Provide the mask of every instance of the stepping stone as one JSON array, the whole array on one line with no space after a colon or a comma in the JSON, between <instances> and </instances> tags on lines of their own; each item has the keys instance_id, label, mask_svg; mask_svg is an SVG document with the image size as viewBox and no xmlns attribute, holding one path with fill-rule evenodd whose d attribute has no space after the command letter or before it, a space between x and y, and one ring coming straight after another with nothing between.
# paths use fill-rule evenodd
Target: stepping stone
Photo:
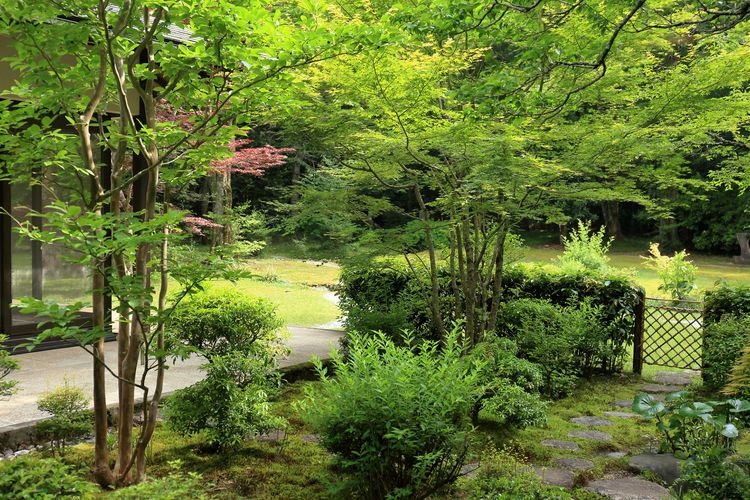
<instances>
[{"instance_id":1,"label":"stepping stone","mask_svg":"<svg viewBox=\"0 0 750 500\"><path fill-rule=\"evenodd\" d=\"M546 439L541 442L542 445L558 449L574 451L578 451L579 447L577 443L573 442L560 440L550 439Z\"/></svg>"},{"instance_id":2,"label":"stepping stone","mask_svg":"<svg viewBox=\"0 0 750 500\"><path fill-rule=\"evenodd\" d=\"M648 383L641 386L642 390L649 393L667 393L676 392L682 390L681 386L674 385L652 384Z\"/></svg>"},{"instance_id":3,"label":"stepping stone","mask_svg":"<svg viewBox=\"0 0 750 500\"><path fill-rule=\"evenodd\" d=\"M255 436L255 440L264 442L275 443L283 441L286 439L286 431L282 429L272 430L262 434Z\"/></svg>"},{"instance_id":4,"label":"stepping stone","mask_svg":"<svg viewBox=\"0 0 750 500\"><path fill-rule=\"evenodd\" d=\"M574 485L575 474L568 470L554 467L549 467L535 466L534 469L536 474L545 485L556 486L572 489Z\"/></svg>"},{"instance_id":5,"label":"stepping stone","mask_svg":"<svg viewBox=\"0 0 750 500\"><path fill-rule=\"evenodd\" d=\"M617 400L611 403L611 404L616 407L621 408L631 408L632 406L633 401L631 400Z\"/></svg>"},{"instance_id":6,"label":"stepping stone","mask_svg":"<svg viewBox=\"0 0 750 500\"><path fill-rule=\"evenodd\" d=\"M477 462L468 463L463 465L460 470L460 475L469 478L475 477L478 473L479 466L481 465Z\"/></svg>"},{"instance_id":7,"label":"stepping stone","mask_svg":"<svg viewBox=\"0 0 750 500\"><path fill-rule=\"evenodd\" d=\"M583 471L594 468L594 463L590 460L578 458L559 458L555 460L556 464L563 468L567 469L571 471Z\"/></svg>"},{"instance_id":8,"label":"stepping stone","mask_svg":"<svg viewBox=\"0 0 750 500\"><path fill-rule=\"evenodd\" d=\"M616 411L605 411L604 414L608 416L619 418L634 418L638 417L638 415L634 413L630 412Z\"/></svg>"},{"instance_id":9,"label":"stepping stone","mask_svg":"<svg viewBox=\"0 0 750 500\"><path fill-rule=\"evenodd\" d=\"M613 424L613 422L607 419L599 417L591 416L582 416L580 417L575 417L570 419L570 423L571 422L577 425L589 427L598 427L609 426Z\"/></svg>"},{"instance_id":10,"label":"stepping stone","mask_svg":"<svg viewBox=\"0 0 750 500\"><path fill-rule=\"evenodd\" d=\"M320 443L320 436L317 434L308 434L301 436L301 440L306 442L311 443L317 444Z\"/></svg>"},{"instance_id":11,"label":"stepping stone","mask_svg":"<svg viewBox=\"0 0 750 500\"><path fill-rule=\"evenodd\" d=\"M680 386L686 386L691 384L697 377L696 373L674 372L661 372L654 376L654 381L660 384Z\"/></svg>"},{"instance_id":12,"label":"stepping stone","mask_svg":"<svg viewBox=\"0 0 750 500\"><path fill-rule=\"evenodd\" d=\"M606 452L599 455L610 459L619 459L624 458L627 454L627 452L617 451L613 451L615 452Z\"/></svg>"},{"instance_id":13,"label":"stepping stone","mask_svg":"<svg viewBox=\"0 0 750 500\"><path fill-rule=\"evenodd\" d=\"M670 495L669 491L659 484L635 477L625 477L614 479L603 479L591 482L585 489L599 494L615 500L656 500L669 499Z\"/></svg>"},{"instance_id":14,"label":"stepping stone","mask_svg":"<svg viewBox=\"0 0 750 500\"><path fill-rule=\"evenodd\" d=\"M671 486L680 475L680 461L671 454L666 454L643 453L629 458L629 466L637 472L649 471L664 481L667 486Z\"/></svg>"},{"instance_id":15,"label":"stepping stone","mask_svg":"<svg viewBox=\"0 0 750 500\"><path fill-rule=\"evenodd\" d=\"M597 441L611 441L613 437L609 434L604 432L591 430L576 430L568 432L568 436L571 437L590 440Z\"/></svg>"}]
</instances>

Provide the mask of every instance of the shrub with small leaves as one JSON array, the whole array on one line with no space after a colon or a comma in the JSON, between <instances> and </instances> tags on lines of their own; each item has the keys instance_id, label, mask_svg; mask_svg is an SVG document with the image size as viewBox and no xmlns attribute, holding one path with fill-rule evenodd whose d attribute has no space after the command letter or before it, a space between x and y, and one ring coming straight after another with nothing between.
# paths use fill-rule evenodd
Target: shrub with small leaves
<instances>
[{"instance_id":1,"label":"shrub with small leaves","mask_svg":"<svg viewBox=\"0 0 750 500\"><path fill-rule=\"evenodd\" d=\"M750 476L747 471L737 464L726 458L726 454L722 449L714 448L690 459L681 468L680 476L672 487L672 491L679 498L687 500L717 499L728 500L747 500L750 496Z\"/></svg>"},{"instance_id":2,"label":"shrub with small leaves","mask_svg":"<svg viewBox=\"0 0 750 500\"><path fill-rule=\"evenodd\" d=\"M0 498L16 499L51 500L62 498L91 498L100 490L97 486L87 481L73 471L71 467L54 458L40 458L28 456L20 457L8 461L0 462Z\"/></svg>"},{"instance_id":3,"label":"shrub with small leaves","mask_svg":"<svg viewBox=\"0 0 750 500\"><path fill-rule=\"evenodd\" d=\"M568 236L563 238L564 249L563 253L558 259L559 266L566 272L576 273L582 270L605 271L608 267L609 257L606 255L614 239L605 237L605 227L596 232L592 230L590 221L578 220L577 227L572 230Z\"/></svg>"},{"instance_id":4,"label":"shrub with small leaves","mask_svg":"<svg viewBox=\"0 0 750 500\"><path fill-rule=\"evenodd\" d=\"M10 353L5 349L2 348L3 344L8 338L6 335L0 334L0 398L5 398L11 396L16 390L17 381L13 380L6 380L6 377L13 371L17 370L19 366L17 361L10 357Z\"/></svg>"},{"instance_id":5,"label":"shrub with small leaves","mask_svg":"<svg viewBox=\"0 0 750 500\"><path fill-rule=\"evenodd\" d=\"M318 362L322 384L309 388L304 406L307 422L321 437L321 444L336 456L336 463L352 477L350 494L357 497L376 498L423 498L456 481L468 451L469 412L482 390L479 370L462 359L463 345L459 342L460 334L457 328L448 334L442 346L433 341L424 341L415 346L413 338L407 336L402 347L381 333L364 336L355 334L350 336L349 356L345 361L338 353L333 360L336 377L331 379Z\"/></svg>"},{"instance_id":6,"label":"shrub with small leaves","mask_svg":"<svg viewBox=\"0 0 750 500\"><path fill-rule=\"evenodd\" d=\"M43 420L37 424L36 428L40 435L45 437L51 441L53 448L64 454L67 441L85 436L92 431L92 414L88 411L89 401L80 388L70 385L69 381L65 380L64 385L39 398L37 402L38 409L52 415L49 419Z\"/></svg>"},{"instance_id":7,"label":"shrub with small leaves","mask_svg":"<svg viewBox=\"0 0 750 500\"><path fill-rule=\"evenodd\" d=\"M703 344L703 356L702 378L705 388L712 390L717 390L722 388L727 384L730 373L741 355L743 348L750 343L750 316L740 317L724 315L720 321L708 324L704 327Z\"/></svg>"},{"instance_id":8,"label":"shrub with small leaves","mask_svg":"<svg viewBox=\"0 0 750 500\"><path fill-rule=\"evenodd\" d=\"M249 358L233 353L213 357L211 362L202 367L207 373L206 378L191 386L177 391L165 401L164 410L165 418L170 426L179 433L185 435L194 434L204 431L209 445L216 448L228 448L238 445L247 437L285 426L285 420L272 415L268 401L270 392L278 388L279 378L278 372L270 371L263 359Z\"/></svg>"},{"instance_id":9,"label":"shrub with small leaves","mask_svg":"<svg viewBox=\"0 0 750 500\"><path fill-rule=\"evenodd\" d=\"M277 357L287 352L281 332L283 321L277 315L275 306L266 300L249 296L231 288L217 288L198 293L186 299L176 307L171 317L170 330L173 338L203 352L210 361L212 356L235 352L248 356L261 357L270 365L274 364Z\"/></svg>"},{"instance_id":10,"label":"shrub with small leaves","mask_svg":"<svg viewBox=\"0 0 750 500\"><path fill-rule=\"evenodd\" d=\"M168 463L172 470L166 477L158 478L150 478L136 485L116 490L109 494L109 498L136 500L146 499L155 500L180 500L184 499L199 500L209 498L206 482L199 473L191 472L183 473L180 469L182 464L179 459Z\"/></svg>"}]
</instances>

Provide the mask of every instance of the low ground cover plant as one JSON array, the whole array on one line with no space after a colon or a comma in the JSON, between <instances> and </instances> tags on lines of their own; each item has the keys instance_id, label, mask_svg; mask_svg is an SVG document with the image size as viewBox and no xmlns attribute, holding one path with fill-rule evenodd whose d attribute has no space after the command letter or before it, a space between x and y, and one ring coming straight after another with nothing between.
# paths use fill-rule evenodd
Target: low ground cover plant
<instances>
[{"instance_id":1,"label":"low ground cover plant","mask_svg":"<svg viewBox=\"0 0 750 500\"><path fill-rule=\"evenodd\" d=\"M12 460L0 462L0 497L11 499L29 499L92 498L95 493L99 491L98 487L85 479L70 466L55 458L19 457Z\"/></svg>"},{"instance_id":2,"label":"low ground cover plant","mask_svg":"<svg viewBox=\"0 0 750 500\"><path fill-rule=\"evenodd\" d=\"M351 478L349 494L369 498L423 498L454 482L458 477L469 449L470 411L482 392L480 371L463 359L459 328L455 328L447 337L442 347L435 342L425 341L416 346L413 338L406 336L403 346L397 345L383 333L365 336L355 334L350 337L349 357L346 361L338 354L333 361L336 378L329 377L325 369L318 363L322 384L308 391L305 407L306 421L321 437L321 444L335 455L335 461Z\"/></svg>"}]
</instances>

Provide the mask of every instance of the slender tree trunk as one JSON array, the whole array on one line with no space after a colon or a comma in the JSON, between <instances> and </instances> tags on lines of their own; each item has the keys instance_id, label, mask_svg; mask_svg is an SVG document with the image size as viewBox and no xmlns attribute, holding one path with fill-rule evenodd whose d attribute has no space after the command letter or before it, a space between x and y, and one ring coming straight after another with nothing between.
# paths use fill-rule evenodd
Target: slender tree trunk
<instances>
[{"instance_id":1,"label":"slender tree trunk","mask_svg":"<svg viewBox=\"0 0 750 500\"><path fill-rule=\"evenodd\" d=\"M431 295L430 306L433 326L438 335L442 335L445 331L440 303L440 296L439 281L436 252L432 232L431 221L429 216L429 212L422 196L419 186L415 185L414 190L417 201L420 207L420 217L424 224L426 241L427 242L430 267Z\"/></svg>"},{"instance_id":2,"label":"slender tree trunk","mask_svg":"<svg viewBox=\"0 0 750 500\"><path fill-rule=\"evenodd\" d=\"M606 235L617 239L621 238L622 234L620 219L620 203L617 201L603 201L601 205L605 227Z\"/></svg>"}]
</instances>

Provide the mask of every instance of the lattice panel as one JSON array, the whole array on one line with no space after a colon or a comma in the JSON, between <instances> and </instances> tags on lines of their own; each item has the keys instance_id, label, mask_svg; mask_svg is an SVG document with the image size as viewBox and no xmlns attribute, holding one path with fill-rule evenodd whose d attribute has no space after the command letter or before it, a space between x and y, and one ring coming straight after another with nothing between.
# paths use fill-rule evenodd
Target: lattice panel
<instances>
[{"instance_id":1,"label":"lattice panel","mask_svg":"<svg viewBox=\"0 0 750 500\"><path fill-rule=\"evenodd\" d=\"M646 364L685 369L700 369L702 365L702 308L700 302L684 301L676 301L657 299L647 299L644 315L643 344L643 362Z\"/></svg>"}]
</instances>

